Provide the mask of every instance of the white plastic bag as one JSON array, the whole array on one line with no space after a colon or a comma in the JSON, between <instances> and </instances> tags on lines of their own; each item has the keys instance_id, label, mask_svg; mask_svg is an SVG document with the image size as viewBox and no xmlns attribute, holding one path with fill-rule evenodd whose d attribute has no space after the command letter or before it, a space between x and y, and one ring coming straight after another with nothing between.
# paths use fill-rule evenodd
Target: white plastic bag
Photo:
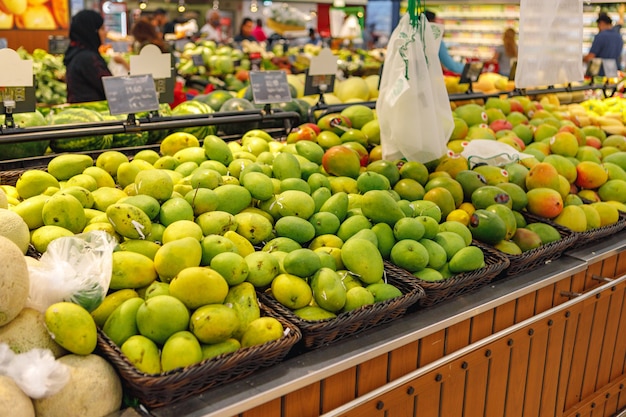
<instances>
[{"instance_id":1,"label":"white plastic bag","mask_svg":"<svg viewBox=\"0 0 626 417\"><path fill-rule=\"evenodd\" d=\"M432 26L427 20L424 14L413 16L417 24L412 23L410 13L406 13L402 18L391 36L384 64L376 107L380 124L383 158L388 160L407 159L425 163L439 158L447 152L447 142L454 128L454 124L448 96L438 55L439 40L435 38Z\"/></svg>"},{"instance_id":2,"label":"white plastic bag","mask_svg":"<svg viewBox=\"0 0 626 417\"><path fill-rule=\"evenodd\" d=\"M470 169L477 165L482 165L503 166L513 162L517 162L523 159L532 158L533 155L523 153L505 143L487 139L475 139L470 141L465 145L461 154L467 159Z\"/></svg>"},{"instance_id":3,"label":"white plastic bag","mask_svg":"<svg viewBox=\"0 0 626 417\"><path fill-rule=\"evenodd\" d=\"M57 302L66 301L74 302L91 311L99 305L109 289L112 271L112 253L117 243L111 235L103 231L93 231L73 236L59 238L51 242L37 265L29 265L30 289L27 307L43 312L51 305Z\"/></svg>"},{"instance_id":4,"label":"white plastic bag","mask_svg":"<svg viewBox=\"0 0 626 417\"><path fill-rule=\"evenodd\" d=\"M66 385L70 378L70 372L67 366L57 361L52 353L49 349L39 349L35 348L27 352L13 355L4 375L11 377L24 393L31 398L36 399L44 398L57 393Z\"/></svg>"},{"instance_id":5,"label":"white plastic bag","mask_svg":"<svg viewBox=\"0 0 626 417\"><path fill-rule=\"evenodd\" d=\"M583 0L521 0L520 7L519 42L515 82L516 86L521 88L545 86L580 81L584 79L582 60L583 22Z\"/></svg>"}]
</instances>

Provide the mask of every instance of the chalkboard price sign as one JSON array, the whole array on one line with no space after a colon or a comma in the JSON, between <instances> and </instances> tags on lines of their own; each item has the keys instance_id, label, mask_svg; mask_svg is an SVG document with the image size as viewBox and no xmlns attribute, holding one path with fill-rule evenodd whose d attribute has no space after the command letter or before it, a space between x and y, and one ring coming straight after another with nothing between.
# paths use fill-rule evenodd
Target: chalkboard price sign
<instances>
[{"instance_id":1,"label":"chalkboard price sign","mask_svg":"<svg viewBox=\"0 0 626 417\"><path fill-rule=\"evenodd\" d=\"M106 97L108 101L110 113L113 115L122 114L132 114L145 111L159 110L159 103L153 78L151 74L137 75L113 77L102 77Z\"/></svg>"},{"instance_id":2,"label":"chalkboard price sign","mask_svg":"<svg viewBox=\"0 0 626 417\"><path fill-rule=\"evenodd\" d=\"M204 66L204 62L203 58L201 54L195 54L190 57L192 57L192 61L195 66Z\"/></svg>"},{"instance_id":3,"label":"chalkboard price sign","mask_svg":"<svg viewBox=\"0 0 626 417\"><path fill-rule=\"evenodd\" d=\"M250 71L249 74L253 97L254 102L260 104L264 104L288 102L292 101L290 87L288 83L285 71L278 70L272 71Z\"/></svg>"},{"instance_id":4,"label":"chalkboard price sign","mask_svg":"<svg viewBox=\"0 0 626 417\"><path fill-rule=\"evenodd\" d=\"M315 75L309 75L307 70L305 82L304 95L322 94L334 92L335 74Z\"/></svg>"}]
</instances>

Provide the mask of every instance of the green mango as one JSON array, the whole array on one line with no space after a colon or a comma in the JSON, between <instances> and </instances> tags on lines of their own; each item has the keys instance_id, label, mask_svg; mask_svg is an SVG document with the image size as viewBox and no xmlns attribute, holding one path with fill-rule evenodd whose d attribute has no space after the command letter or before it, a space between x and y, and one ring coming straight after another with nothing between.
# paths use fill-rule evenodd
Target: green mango
<instances>
[{"instance_id":1,"label":"green mango","mask_svg":"<svg viewBox=\"0 0 626 417\"><path fill-rule=\"evenodd\" d=\"M393 227L397 221L405 216L404 212L401 210L396 201L388 191L378 190L372 190L364 193L361 202L361 209L364 215L374 223L386 223Z\"/></svg>"},{"instance_id":2,"label":"green mango","mask_svg":"<svg viewBox=\"0 0 626 417\"><path fill-rule=\"evenodd\" d=\"M379 251L377 246L370 241L363 239L353 239L345 242L341 249L341 259L347 269L358 275L360 280L366 284L372 284L377 282L383 277L384 269L384 265L382 256Z\"/></svg>"},{"instance_id":3,"label":"green mango","mask_svg":"<svg viewBox=\"0 0 626 417\"><path fill-rule=\"evenodd\" d=\"M230 304L237 314L239 321L239 328L234 332L233 337L239 340L250 322L260 317L260 308L259 306L255 288L250 282L244 282L230 288L224 302L226 304Z\"/></svg>"},{"instance_id":4,"label":"green mango","mask_svg":"<svg viewBox=\"0 0 626 417\"><path fill-rule=\"evenodd\" d=\"M317 305L323 309L332 312L336 312L340 310L344 307L346 300L346 290L342 283L340 275L331 269L327 268L320 268L315 274L311 280L310 285L312 289L314 299Z\"/></svg>"}]
</instances>

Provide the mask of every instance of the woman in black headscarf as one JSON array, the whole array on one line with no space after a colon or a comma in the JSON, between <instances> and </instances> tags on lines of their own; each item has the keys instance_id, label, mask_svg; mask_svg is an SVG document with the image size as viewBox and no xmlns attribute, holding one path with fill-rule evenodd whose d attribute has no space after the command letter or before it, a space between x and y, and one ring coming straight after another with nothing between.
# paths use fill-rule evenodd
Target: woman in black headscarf
<instances>
[{"instance_id":1,"label":"woman in black headscarf","mask_svg":"<svg viewBox=\"0 0 626 417\"><path fill-rule=\"evenodd\" d=\"M82 10L72 17L69 32L70 44L65 53L64 62L66 69L67 97L68 103L75 103L104 100L106 98L101 78L112 75L98 49L105 39L106 35L106 30L102 16L93 10Z\"/></svg>"}]
</instances>

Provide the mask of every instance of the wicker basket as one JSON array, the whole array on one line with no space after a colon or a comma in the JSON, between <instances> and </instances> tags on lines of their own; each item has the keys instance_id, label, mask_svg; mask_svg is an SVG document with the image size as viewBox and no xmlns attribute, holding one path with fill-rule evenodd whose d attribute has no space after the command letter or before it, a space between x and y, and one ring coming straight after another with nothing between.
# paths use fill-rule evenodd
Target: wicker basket
<instances>
[{"instance_id":1,"label":"wicker basket","mask_svg":"<svg viewBox=\"0 0 626 417\"><path fill-rule=\"evenodd\" d=\"M549 220L524 212L523 214L528 222L541 222L549 224L557 229L561 236L561 239L522 253L518 255L502 254L509 259L510 265L500 274L499 278L515 275L532 270L560 257L564 252L575 244L578 240L578 234ZM490 246L479 243L479 246L483 247Z\"/></svg>"},{"instance_id":2,"label":"wicker basket","mask_svg":"<svg viewBox=\"0 0 626 417\"><path fill-rule=\"evenodd\" d=\"M395 269L410 277L418 283L425 290L425 296L419 300L418 304L423 307L435 305L443 301L475 290L485 285L490 282L509 266L509 259L500 252L492 248L483 246L473 242L473 245L480 246L485 255L485 266L477 270L458 274L440 281L434 282L426 281L422 280L405 270L397 267Z\"/></svg>"},{"instance_id":3,"label":"wicker basket","mask_svg":"<svg viewBox=\"0 0 626 417\"><path fill-rule=\"evenodd\" d=\"M619 218L617 222L613 224L604 226L594 229L583 232L571 232L577 236L577 242L580 246L584 246L595 243L602 239L615 234L620 231L626 227L626 213L619 212Z\"/></svg>"},{"instance_id":4,"label":"wicker basket","mask_svg":"<svg viewBox=\"0 0 626 417\"><path fill-rule=\"evenodd\" d=\"M260 293L259 298L263 303L268 305L277 314L296 325L302 332L302 339L301 344L307 349L314 349L348 337L365 330L396 319L404 315L409 307L416 303L424 295L424 290L413 280L404 279L394 269L388 269L385 264L385 271L388 282L396 286L403 294L402 296L362 307L352 311L338 314L335 318L313 321L304 320L297 316L289 309L278 302L269 293Z\"/></svg>"},{"instance_id":5,"label":"wicker basket","mask_svg":"<svg viewBox=\"0 0 626 417\"><path fill-rule=\"evenodd\" d=\"M301 338L301 333L297 327L282 317L276 317L270 310L260 303L262 315L272 315L280 321L288 332L281 339L256 346L241 349L235 352L222 355L182 369L178 369L155 375L143 373L131 364L121 351L103 332L99 330L97 351L115 367L120 375L126 392L148 407L160 407L189 397L221 384L231 382L249 375L261 368L271 366L281 361Z\"/></svg>"}]
</instances>

